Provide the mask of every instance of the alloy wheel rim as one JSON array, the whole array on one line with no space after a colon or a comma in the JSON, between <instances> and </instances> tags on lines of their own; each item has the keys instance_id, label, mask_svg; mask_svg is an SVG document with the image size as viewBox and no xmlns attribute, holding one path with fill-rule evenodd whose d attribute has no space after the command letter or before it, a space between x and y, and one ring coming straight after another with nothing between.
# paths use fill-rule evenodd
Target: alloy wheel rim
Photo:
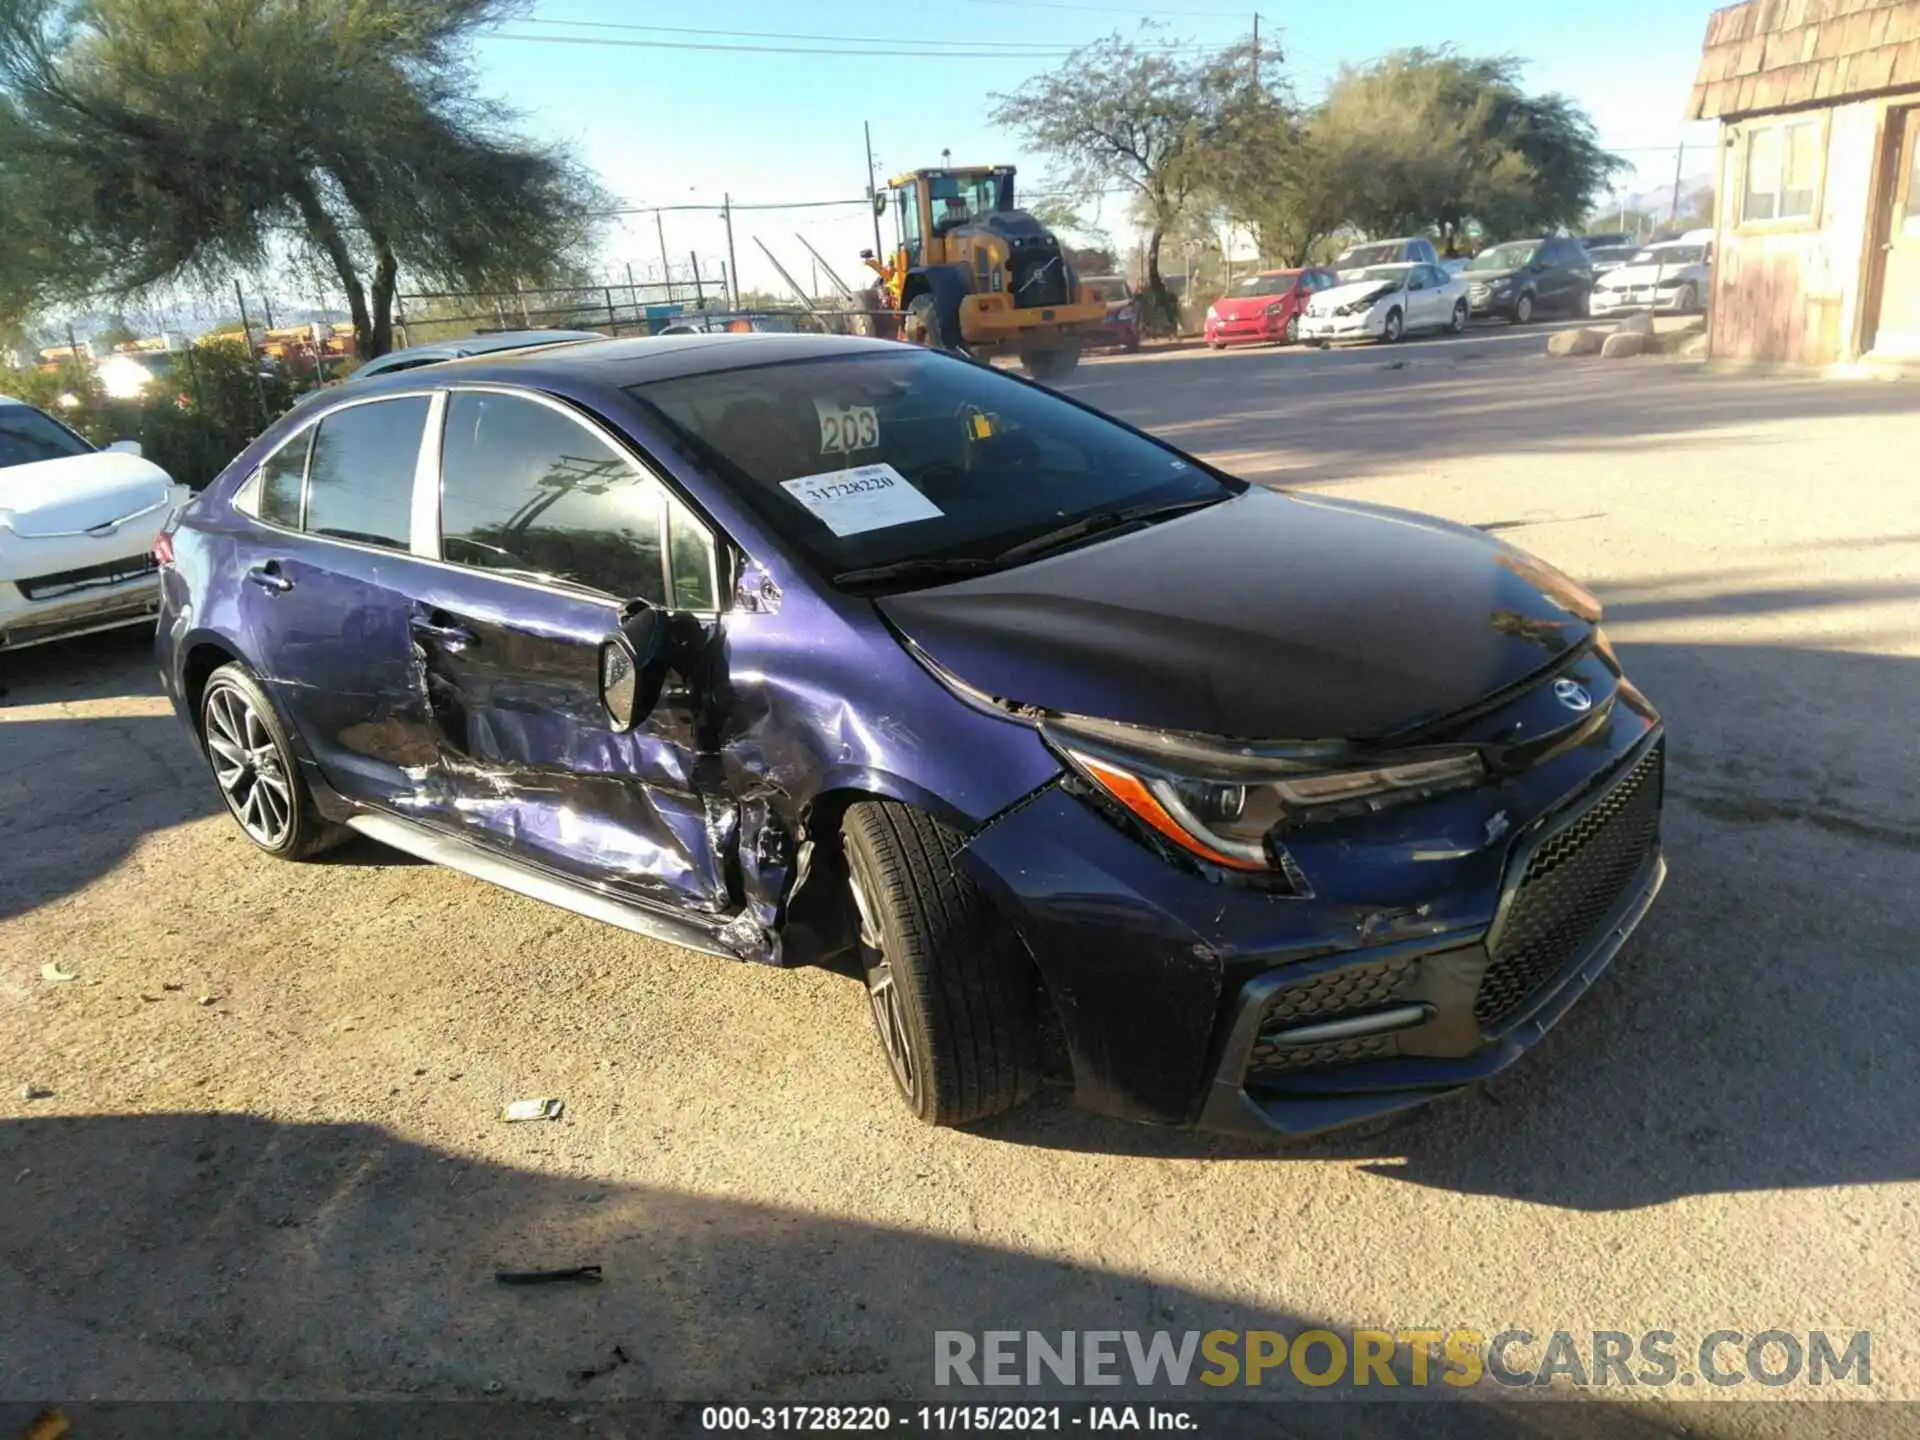
<instances>
[{"instance_id":1,"label":"alloy wheel rim","mask_svg":"<svg viewBox=\"0 0 1920 1440\"><path fill-rule=\"evenodd\" d=\"M867 980L869 999L877 1031L897 1085L910 1100L918 1100L918 1074L900 994L885 947L884 937L858 873L850 870L849 883L859 922L859 943Z\"/></svg>"},{"instance_id":2,"label":"alloy wheel rim","mask_svg":"<svg viewBox=\"0 0 1920 1440\"><path fill-rule=\"evenodd\" d=\"M1397 313L1390 313L1385 324L1386 338L1391 341L1397 339L1401 331L1401 321Z\"/></svg>"},{"instance_id":3,"label":"alloy wheel rim","mask_svg":"<svg viewBox=\"0 0 1920 1440\"><path fill-rule=\"evenodd\" d=\"M282 847L293 826L293 803L287 767L277 745L251 701L237 690L223 684L212 691L205 704L205 732L210 763L231 812L248 836L267 850Z\"/></svg>"}]
</instances>

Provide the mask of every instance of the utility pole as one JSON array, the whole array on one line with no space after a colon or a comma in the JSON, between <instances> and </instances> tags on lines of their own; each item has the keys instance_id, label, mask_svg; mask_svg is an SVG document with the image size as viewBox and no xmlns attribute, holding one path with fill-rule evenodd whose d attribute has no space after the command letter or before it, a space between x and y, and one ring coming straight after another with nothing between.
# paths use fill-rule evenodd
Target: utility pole
<instances>
[{"instance_id":1,"label":"utility pole","mask_svg":"<svg viewBox=\"0 0 1920 1440\"><path fill-rule=\"evenodd\" d=\"M1256 9L1252 18L1252 44L1251 48L1252 82L1256 90L1261 90L1260 55L1260 39L1259 30L1260 14Z\"/></svg>"},{"instance_id":2,"label":"utility pole","mask_svg":"<svg viewBox=\"0 0 1920 1440\"><path fill-rule=\"evenodd\" d=\"M874 256L878 260L884 253L882 242L878 206L874 203L878 196L871 142L870 122L862 122L865 135L868 181L867 192L872 218L874 241Z\"/></svg>"},{"instance_id":3,"label":"utility pole","mask_svg":"<svg viewBox=\"0 0 1920 1440\"><path fill-rule=\"evenodd\" d=\"M698 256L697 252L690 252L690 262L695 291L695 310L703 310L707 308L703 284L700 273Z\"/></svg>"},{"instance_id":4,"label":"utility pole","mask_svg":"<svg viewBox=\"0 0 1920 1440\"><path fill-rule=\"evenodd\" d=\"M1677 148L1676 165L1672 196L1672 213L1669 222L1677 227L1680 192L1682 180L1682 169L1684 162L1685 144L1683 140Z\"/></svg>"},{"instance_id":5,"label":"utility pole","mask_svg":"<svg viewBox=\"0 0 1920 1440\"><path fill-rule=\"evenodd\" d=\"M740 309L740 296L738 280L739 272L735 253L730 194L723 194L723 215L726 233L728 261L728 278L730 289L730 307L736 310Z\"/></svg>"},{"instance_id":6,"label":"utility pole","mask_svg":"<svg viewBox=\"0 0 1920 1440\"><path fill-rule=\"evenodd\" d=\"M656 224L662 262L663 280L665 284L667 302L671 305L673 298L670 264L664 233L663 215L661 210L656 209Z\"/></svg>"}]
</instances>

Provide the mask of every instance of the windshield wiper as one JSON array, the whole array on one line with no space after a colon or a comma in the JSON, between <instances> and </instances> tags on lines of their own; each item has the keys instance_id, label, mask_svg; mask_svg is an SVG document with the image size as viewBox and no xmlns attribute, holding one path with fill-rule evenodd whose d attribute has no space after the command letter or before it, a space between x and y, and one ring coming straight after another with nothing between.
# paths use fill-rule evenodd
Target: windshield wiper
<instances>
[{"instance_id":1,"label":"windshield wiper","mask_svg":"<svg viewBox=\"0 0 1920 1440\"><path fill-rule=\"evenodd\" d=\"M855 568L833 575L833 583L842 586L873 584L896 581L931 581L977 574L1000 567L1000 560L971 556L913 558L872 566Z\"/></svg>"},{"instance_id":2,"label":"windshield wiper","mask_svg":"<svg viewBox=\"0 0 1920 1440\"><path fill-rule=\"evenodd\" d=\"M991 559L995 565L1006 565L1037 557L1094 536L1207 507L1226 499L1226 494L1188 501L1145 504L1086 517L1048 531L999 552Z\"/></svg>"}]
</instances>

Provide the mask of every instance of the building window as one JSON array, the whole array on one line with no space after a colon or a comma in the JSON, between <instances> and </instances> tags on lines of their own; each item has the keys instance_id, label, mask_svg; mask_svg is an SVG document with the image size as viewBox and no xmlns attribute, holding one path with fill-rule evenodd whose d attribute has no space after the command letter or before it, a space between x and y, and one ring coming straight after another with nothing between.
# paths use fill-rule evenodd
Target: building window
<instances>
[{"instance_id":1,"label":"building window","mask_svg":"<svg viewBox=\"0 0 1920 1440\"><path fill-rule=\"evenodd\" d=\"M1810 219L1814 216L1824 136L1821 121L1812 119L1753 128L1748 134L1742 214L1743 223Z\"/></svg>"}]
</instances>

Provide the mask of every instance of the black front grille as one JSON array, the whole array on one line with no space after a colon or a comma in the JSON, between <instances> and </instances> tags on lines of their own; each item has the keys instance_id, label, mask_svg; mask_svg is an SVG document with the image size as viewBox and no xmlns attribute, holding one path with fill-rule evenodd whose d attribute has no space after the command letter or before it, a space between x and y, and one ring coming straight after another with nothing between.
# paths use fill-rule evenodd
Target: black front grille
<instances>
[{"instance_id":1,"label":"black front grille","mask_svg":"<svg viewBox=\"0 0 1920 1440\"><path fill-rule=\"evenodd\" d=\"M1020 308L1064 305L1070 301L1067 269L1057 247L1036 245L1024 251L1017 248L1010 258L1013 304Z\"/></svg>"},{"instance_id":2,"label":"black front grille","mask_svg":"<svg viewBox=\"0 0 1920 1440\"><path fill-rule=\"evenodd\" d=\"M1603 796L1576 819L1548 836L1531 854L1495 944L1491 961L1476 996L1473 1013L1482 1026L1495 1026L1519 1009L1539 988L1583 952L1597 928L1615 909L1657 842L1663 785L1663 747L1657 745Z\"/></svg>"},{"instance_id":3,"label":"black front grille","mask_svg":"<svg viewBox=\"0 0 1920 1440\"><path fill-rule=\"evenodd\" d=\"M1323 1065L1349 1063L1390 1053L1387 1036L1366 1036L1309 1045L1279 1044L1274 1032L1383 1009L1403 995L1418 978L1419 956L1403 956L1371 961L1321 973L1274 991L1263 1008L1260 1028L1248 1064L1249 1073L1293 1071Z\"/></svg>"},{"instance_id":4,"label":"black front grille","mask_svg":"<svg viewBox=\"0 0 1920 1440\"><path fill-rule=\"evenodd\" d=\"M95 565L23 579L16 582L19 589L30 600L39 600L60 593L107 586L153 573L159 568L152 554L144 554Z\"/></svg>"}]
</instances>

